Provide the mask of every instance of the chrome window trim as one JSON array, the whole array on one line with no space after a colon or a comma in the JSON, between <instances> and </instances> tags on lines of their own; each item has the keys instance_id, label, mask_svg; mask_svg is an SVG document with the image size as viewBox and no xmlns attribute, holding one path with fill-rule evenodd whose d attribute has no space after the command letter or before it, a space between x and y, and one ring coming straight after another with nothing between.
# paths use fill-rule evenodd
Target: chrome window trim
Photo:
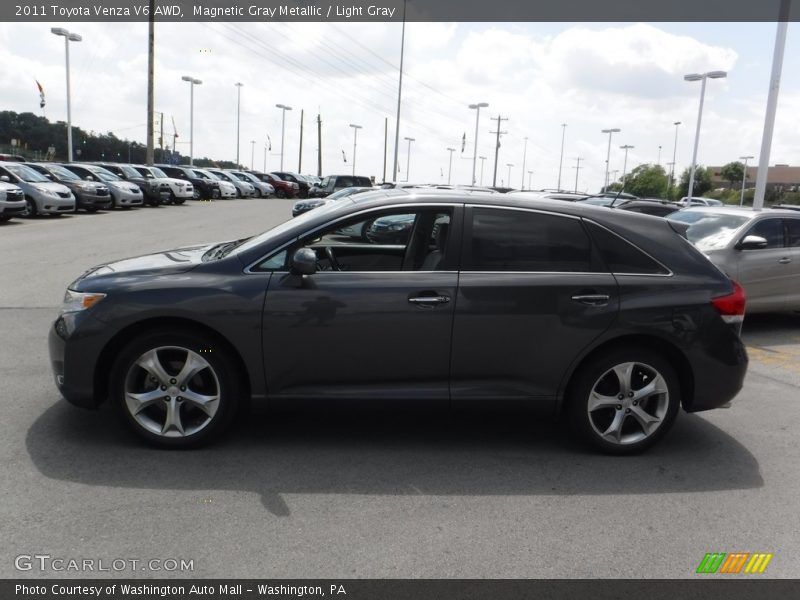
<instances>
[{"instance_id":1,"label":"chrome window trim","mask_svg":"<svg viewBox=\"0 0 800 600\"><path fill-rule=\"evenodd\" d=\"M271 256L282 251L289 246L294 243L301 237L312 234L322 229L339 222L345 220L375 211L388 210L407 208L424 208L453 207L464 206L463 203L455 202L450 202L440 203L406 203L394 205L387 207L377 207L365 208L358 211L341 217L333 221L329 221L324 224L317 227L298 236L279 247L260 257L260 258L246 266L243 272L246 274L255 274L279 272L287 272L285 271L252 271L253 268ZM357 271L360 273L368 273L365 271ZM396 271L399 272L411 272L409 271ZM440 271L428 271L431 272L442 272ZM423 272L421 271L410 271L413 272Z\"/></svg>"}]
</instances>

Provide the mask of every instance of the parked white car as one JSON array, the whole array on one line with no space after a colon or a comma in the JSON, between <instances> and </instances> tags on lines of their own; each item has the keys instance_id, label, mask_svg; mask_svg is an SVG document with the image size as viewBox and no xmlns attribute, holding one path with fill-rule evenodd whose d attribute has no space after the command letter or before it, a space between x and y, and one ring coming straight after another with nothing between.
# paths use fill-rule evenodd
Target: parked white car
<instances>
[{"instance_id":1,"label":"parked white car","mask_svg":"<svg viewBox=\"0 0 800 600\"><path fill-rule=\"evenodd\" d=\"M174 204L183 204L188 199L193 198L194 192L194 188L191 182L168 177L160 168L141 165L132 165L139 173L147 179L167 183L170 189L170 202Z\"/></svg>"},{"instance_id":2,"label":"parked white car","mask_svg":"<svg viewBox=\"0 0 800 600\"><path fill-rule=\"evenodd\" d=\"M215 181L219 184L220 198L233 198L237 197L237 189L235 185L226 179L219 178L213 173L205 169L192 168L193 170L199 177Z\"/></svg>"}]
</instances>

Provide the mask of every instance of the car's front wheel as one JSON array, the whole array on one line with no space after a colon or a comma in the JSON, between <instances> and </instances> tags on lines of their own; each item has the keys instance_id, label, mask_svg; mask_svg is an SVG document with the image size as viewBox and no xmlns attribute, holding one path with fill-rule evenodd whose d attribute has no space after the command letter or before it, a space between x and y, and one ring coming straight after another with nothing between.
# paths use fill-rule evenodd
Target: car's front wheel
<instances>
[{"instance_id":1,"label":"car's front wheel","mask_svg":"<svg viewBox=\"0 0 800 600\"><path fill-rule=\"evenodd\" d=\"M226 349L205 336L193 333L177 331L173 333L154 332L142 336L129 343L119 355L112 372L111 390L116 404L126 421L135 432L150 442L163 447L180 448L196 446L209 441L221 433L230 422L236 411L238 400L237 371Z\"/></svg>"},{"instance_id":2,"label":"car's front wheel","mask_svg":"<svg viewBox=\"0 0 800 600\"><path fill-rule=\"evenodd\" d=\"M577 372L570 387L567 400L572 425L583 439L606 453L621 455L637 453L653 445L667 432L674 422L681 402L679 381L674 369L661 355L643 348L617 349L592 359Z\"/></svg>"}]
</instances>

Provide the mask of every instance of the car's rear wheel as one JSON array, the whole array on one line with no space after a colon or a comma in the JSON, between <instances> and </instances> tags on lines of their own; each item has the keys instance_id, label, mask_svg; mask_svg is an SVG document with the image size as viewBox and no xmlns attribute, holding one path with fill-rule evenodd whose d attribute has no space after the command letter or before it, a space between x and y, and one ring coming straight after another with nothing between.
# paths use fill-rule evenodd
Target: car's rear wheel
<instances>
[{"instance_id":1,"label":"car's rear wheel","mask_svg":"<svg viewBox=\"0 0 800 600\"><path fill-rule=\"evenodd\" d=\"M277 198L282 199L286 198L286 194L284 190L279 188L276 188L275 194Z\"/></svg>"},{"instance_id":2,"label":"car's rear wheel","mask_svg":"<svg viewBox=\"0 0 800 600\"><path fill-rule=\"evenodd\" d=\"M236 411L238 400L237 372L226 349L205 336L187 332L162 333L155 332L141 336L128 344L120 354L113 368L111 388L112 396L124 419L135 432L150 442L163 447L180 448L196 446L209 441L221 433L230 422Z\"/></svg>"},{"instance_id":3,"label":"car's rear wheel","mask_svg":"<svg viewBox=\"0 0 800 600\"><path fill-rule=\"evenodd\" d=\"M200 191L196 186L193 190L193 199L195 200L199 200L201 199L201 195Z\"/></svg>"},{"instance_id":4,"label":"car's rear wheel","mask_svg":"<svg viewBox=\"0 0 800 600\"><path fill-rule=\"evenodd\" d=\"M606 453L621 455L634 454L652 446L667 432L674 422L681 402L679 381L674 369L661 355L643 348L617 349L592 359L576 373L568 393L568 408L573 427L583 439Z\"/></svg>"}]
</instances>

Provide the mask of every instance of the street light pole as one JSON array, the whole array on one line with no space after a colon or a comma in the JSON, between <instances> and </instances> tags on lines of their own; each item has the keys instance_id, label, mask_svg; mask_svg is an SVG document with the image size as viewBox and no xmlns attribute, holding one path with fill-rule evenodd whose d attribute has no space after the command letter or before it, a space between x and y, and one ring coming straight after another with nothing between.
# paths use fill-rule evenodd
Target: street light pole
<instances>
[{"instance_id":1,"label":"street light pole","mask_svg":"<svg viewBox=\"0 0 800 600\"><path fill-rule=\"evenodd\" d=\"M578 157L574 160L576 160L576 165L577 166L573 167L576 171L575 180L575 193L578 193L578 188L579 172L581 168L580 163L582 159L581 157Z\"/></svg>"},{"instance_id":2,"label":"street light pole","mask_svg":"<svg viewBox=\"0 0 800 600\"><path fill-rule=\"evenodd\" d=\"M558 183L557 187L560 192L561 189L561 183L563 160L565 140L565 131L567 126L566 122L561 124L562 130L562 134L561 149L559 166Z\"/></svg>"},{"instance_id":3,"label":"street light pole","mask_svg":"<svg viewBox=\"0 0 800 600\"><path fill-rule=\"evenodd\" d=\"M684 81L701 81L701 90L693 154L692 162L690 169L689 184L687 196L691 198L693 193L697 156L701 126L702 116L707 79L712 79L725 78L728 74L724 71L713 71L700 74L689 74L684 76Z\"/></svg>"},{"instance_id":4,"label":"street light pole","mask_svg":"<svg viewBox=\"0 0 800 600\"><path fill-rule=\"evenodd\" d=\"M78 42L82 41L82 37L63 28L51 28L51 33L65 38L66 76L67 106L67 147L68 162L72 162L73 156L72 130L71 119L71 99L70 76L70 66L69 41Z\"/></svg>"},{"instance_id":5,"label":"street light pole","mask_svg":"<svg viewBox=\"0 0 800 600\"><path fill-rule=\"evenodd\" d=\"M452 160L453 156L453 152L456 150L453 148L448 147L447 149L449 153L449 163L448 174L447 183L449 186L451 182Z\"/></svg>"},{"instance_id":6,"label":"street light pole","mask_svg":"<svg viewBox=\"0 0 800 600\"><path fill-rule=\"evenodd\" d=\"M624 145L619 148L624 149L624 158L623 171L622 182L623 188L625 185L625 178L627 173L626 168L627 170L627 160L628 150L635 147L631 145Z\"/></svg>"},{"instance_id":7,"label":"street light pole","mask_svg":"<svg viewBox=\"0 0 800 600\"><path fill-rule=\"evenodd\" d=\"M523 160L521 172L521 189L524 190L524 185L525 171L526 161L527 147L528 137L525 137L524 140L525 143L523 156ZM509 186L510 184L510 177L509 179Z\"/></svg>"},{"instance_id":8,"label":"street light pole","mask_svg":"<svg viewBox=\"0 0 800 600\"><path fill-rule=\"evenodd\" d=\"M743 156L739 158L744 161L743 174L741 190L740 201L740 206L743 206L745 188L747 176L747 168L748 160L753 159L755 156Z\"/></svg>"},{"instance_id":9,"label":"street light pole","mask_svg":"<svg viewBox=\"0 0 800 600\"><path fill-rule=\"evenodd\" d=\"M680 121L672 123L675 127L675 137L673 151L673 160L671 164L670 178L668 188L668 199L670 194L672 187L674 183L674 173L676 162L676 156L678 133L678 129L681 123Z\"/></svg>"},{"instance_id":10,"label":"street light pole","mask_svg":"<svg viewBox=\"0 0 800 600\"><path fill-rule=\"evenodd\" d=\"M356 160L357 138L357 134L358 130L362 128L362 126L355 124L348 125L354 130L354 143L352 163L352 173L355 177L356 167Z\"/></svg>"},{"instance_id":11,"label":"street light pole","mask_svg":"<svg viewBox=\"0 0 800 600\"><path fill-rule=\"evenodd\" d=\"M190 76L183 76L182 80L190 83L190 88L190 157L190 166L193 166L193 90L195 85L202 84L202 81L194 78Z\"/></svg>"},{"instance_id":12,"label":"street light pole","mask_svg":"<svg viewBox=\"0 0 800 600\"><path fill-rule=\"evenodd\" d=\"M255 170L254 167L254 153L256 141L255 140L251 140L251 170ZM237 165L238 167L238 162Z\"/></svg>"},{"instance_id":13,"label":"street light pole","mask_svg":"<svg viewBox=\"0 0 800 600\"><path fill-rule=\"evenodd\" d=\"M291 111L292 107L281 104L275 104L276 107L282 110L282 117L281 140L280 165L280 170L283 171L284 152L285 130L285 114L287 110Z\"/></svg>"},{"instance_id":14,"label":"street light pole","mask_svg":"<svg viewBox=\"0 0 800 600\"><path fill-rule=\"evenodd\" d=\"M404 137L404 140L408 141L407 167L406 172L406 182L410 181L409 180L410 165L410 161L411 143L416 139L410 137Z\"/></svg>"},{"instance_id":15,"label":"street light pole","mask_svg":"<svg viewBox=\"0 0 800 600\"><path fill-rule=\"evenodd\" d=\"M471 185L475 185L476 181L475 175L476 171L478 141L479 125L480 109L488 107L490 105L485 102L478 102L480 103L470 104L468 108L476 110L476 123L474 143L473 159L472 174Z\"/></svg>"},{"instance_id":16,"label":"street light pole","mask_svg":"<svg viewBox=\"0 0 800 600\"><path fill-rule=\"evenodd\" d=\"M235 85L237 88L237 121L236 154L236 164L238 168L240 161L240 103L242 83L237 82Z\"/></svg>"},{"instance_id":17,"label":"street light pole","mask_svg":"<svg viewBox=\"0 0 800 600\"><path fill-rule=\"evenodd\" d=\"M530 190L532 189L531 178L533 173L532 169L527 171L528 175L528 189Z\"/></svg>"},{"instance_id":18,"label":"street light pole","mask_svg":"<svg viewBox=\"0 0 800 600\"><path fill-rule=\"evenodd\" d=\"M481 167L480 184L482 187L483 183L483 179L484 167L485 161L487 157L483 156L478 157L481 161Z\"/></svg>"},{"instance_id":19,"label":"street light pole","mask_svg":"<svg viewBox=\"0 0 800 600\"><path fill-rule=\"evenodd\" d=\"M511 188L511 169L514 165L511 163L507 163L508 171L507 186Z\"/></svg>"},{"instance_id":20,"label":"street light pole","mask_svg":"<svg viewBox=\"0 0 800 600\"><path fill-rule=\"evenodd\" d=\"M606 162L605 181L603 188L603 191L605 191L609 184L610 153L611 144L611 140L613 133L617 133L621 131L619 128L614 128L610 129L604 129L600 132L608 134L608 145Z\"/></svg>"}]
</instances>

